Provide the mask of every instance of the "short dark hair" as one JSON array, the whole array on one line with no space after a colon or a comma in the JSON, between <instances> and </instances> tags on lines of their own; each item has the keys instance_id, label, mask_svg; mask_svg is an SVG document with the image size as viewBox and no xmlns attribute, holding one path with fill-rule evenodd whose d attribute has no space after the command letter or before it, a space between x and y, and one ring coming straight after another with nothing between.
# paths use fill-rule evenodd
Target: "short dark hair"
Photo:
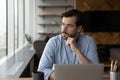
<instances>
[{"instance_id":1,"label":"short dark hair","mask_svg":"<svg viewBox=\"0 0 120 80\"><path fill-rule=\"evenodd\" d=\"M84 18L83 12L80 11L76 9L70 9L66 11L61 14L61 18L66 17L70 17L75 16L76 18L76 23L75 23L77 27L83 25L83 20L84 22L83 16Z\"/></svg>"}]
</instances>

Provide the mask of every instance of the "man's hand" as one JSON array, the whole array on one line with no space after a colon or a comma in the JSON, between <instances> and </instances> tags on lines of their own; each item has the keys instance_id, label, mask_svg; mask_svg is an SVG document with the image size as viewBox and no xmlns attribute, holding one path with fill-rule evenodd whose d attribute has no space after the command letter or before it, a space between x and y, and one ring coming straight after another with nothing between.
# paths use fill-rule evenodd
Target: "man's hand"
<instances>
[{"instance_id":1,"label":"man's hand","mask_svg":"<svg viewBox=\"0 0 120 80\"><path fill-rule=\"evenodd\" d=\"M71 48L72 50L76 55L78 59L80 64L87 64L91 62L81 53L81 52L78 47L76 42L76 38L74 38L68 37L67 41L66 45L67 43L67 46Z\"/></svg>"},{"instance_id":2,"label":"man's hand","mask_svg":"<svg viewBox=\"0 0 120 80\"><path fill-rule=\"evenodd\" d=\"M76 41L76 38L69 37L68 36L66 45L71 48L74 53L76 49L78 49Z\"/></svg>"}]
</instances>

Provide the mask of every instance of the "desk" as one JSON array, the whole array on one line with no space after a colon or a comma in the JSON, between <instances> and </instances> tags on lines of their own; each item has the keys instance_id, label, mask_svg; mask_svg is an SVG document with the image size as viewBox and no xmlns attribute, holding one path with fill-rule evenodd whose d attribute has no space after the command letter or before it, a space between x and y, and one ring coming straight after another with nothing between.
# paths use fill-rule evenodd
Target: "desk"
<instances>
[{"instance_id":1,"label":"desk","mask_svg":"<svg viewBox=\"0 0 120 80\"><path fill-rule=\"evenodd\" d=\"M110 80L110 78L108 77L104 77L104 80Z\"/></svg>"},{"instance_id":2,"label":"desk","mask_svg":"<svg viewBox=\"0 0 120 80\"><path fill-rule=\"evenodd\" d=\"M31 78L0 78L0 80L34 80Z\"/></svg>"},{"instance_id":3,"label":"desk","mask_svg":"<svg viewBox=\"0 0 120 80\"><path fill-rule=\"evenodd\" d=\"M34 80L31 78L0 78L0 80ZM110 80L109 77L105 77L104 80Z\"/></svg>"}]
</instances>

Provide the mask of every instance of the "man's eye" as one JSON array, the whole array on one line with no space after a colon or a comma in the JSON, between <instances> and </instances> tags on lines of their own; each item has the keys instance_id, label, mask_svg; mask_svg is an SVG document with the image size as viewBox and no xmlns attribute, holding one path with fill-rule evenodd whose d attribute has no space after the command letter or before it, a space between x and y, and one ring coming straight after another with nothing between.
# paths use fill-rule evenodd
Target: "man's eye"
<instances>
[{"instance_id":1,"label":"man's eye","mask_svg":"<svg viewBox=\"0 0 120 80\"><path fill-rule=\"evenodd\" d=\"M67 28L72 28L72 25L67 25Z\"/></svg>"}]
</instances>

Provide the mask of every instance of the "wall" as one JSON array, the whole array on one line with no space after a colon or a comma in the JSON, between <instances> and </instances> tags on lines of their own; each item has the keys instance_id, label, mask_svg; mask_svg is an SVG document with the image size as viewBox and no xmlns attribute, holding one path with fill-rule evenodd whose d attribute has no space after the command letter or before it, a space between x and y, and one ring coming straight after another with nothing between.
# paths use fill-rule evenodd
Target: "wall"
<instances>
[{"instance_id":1,"label":"wall","mask_svg":"<svg viewBox=\"0 0 120 80\"><path fill-rule=\"evenodd\" d=\"M75 1L71 0L35 0L35 21L36 19L35 27L36 31L35 29L35 34L36 38L40 37L42 39L47 33L47 35L50 34L60 33L61 31L59 24L58 26L57 23L61 22L61 17L59 16L62 12L66 10L74 7L74 4L73 2ZM73 7L65 7L65 5L72 5ZM47 6L50 5L49 7L39 7L42 6ZM47 14L46 16L42 16L40 15L44 15ZM54 24L56 25L51 25ZM52 6L54 7L51 7Z\"/></svg>"},{"instance_id":2,"label":"wall","mask_svg":"<svg viewBox=\"0 0 120 80\"><path fill-rule=\"evenodd\" d=\"M41 32L39 33L43 32L42 33L46 32L51 33L51 32L54 33L58 32L59 34L60 30L60 27L53 26L49 26L43 27L45 26L38 25L39 23L44 22L43 18L45 17L39 17L37 16L41 13L45 13L42 11L53 13L59 13L59 14L65 9L58 9L56 8L52 10L50 9L41 9L38 7L39 5L50 4L65 4L64 2L68 0L59 0L61 1L54 0L50 1L44 0L31 0L30 7L30 12L31 16L32 14L35 15L29 18L31 19L30 26L32 27L31 29L31 33L35 34L34 35L34 39L39 38L37 37L41 37L42 36L37 33ZM96 0L71 0L66 4L70 4L75 5L73 6L77 8L75 9L78 9L82 11L93 11L98 10L105 11L116 10L120 10L120 4L119 6L120 0L100 0L102 1ZM120 32L116 32L112 31L114 32L97 32L93 33L89 32L89 33L87 32L85 33L94 37L98 45L99 44L116 45L120 45ZM60 18L56 19L58 18L49 18L45 20L46 21L49 23L52 22L54 22L54 20L59 20L60 22ZM31 10L33 8L35 9ZM35 24L32 24L33 23Z\"/></svg>"},{"instance_id":3,"label":"wall","mask_svg":"<svg viewBox=\"0 0 120 80\"><path fill-rule=\"evenodd\" d=\"M76 8L83 11L88 11L101 10L120 10L120 4L119 6L120 0L76 0Z\"/></svg>"},{"instance_id":4,"label":"wall","mask_svg":"<svg viewBox=\"0 0 120 80\"><path fill-rule=\"evenodd\" d=\"M95 10L104 11L109 11L120 10L120 4L119 6L120 0L76 0L76 9L83 11L97 11ZM120 32L116 32L112 31L114 32L97 32L93 33L91 32L87 32L85 33L94 37L97 43L97 44L110 45L120 45Z\"/></svg>"},{"instance_id":5,"label":"wall","mask_svg":"<svg viewBox=\"0 0 120 80\"><path fill-rule=\"evenodd\" d=\"M35 0L25 0L27 7L25 9L25 17L26 15L25 22L26 22L25 26L27 26L26 29L26 31L27 29L26 34L30 34L33 39L33 41L36 37L36 33L35 35L36 30L35 25L36 27L35 22L36 24L35 20L36 22L35 15Z\"/></svg>"}]
</instances>

